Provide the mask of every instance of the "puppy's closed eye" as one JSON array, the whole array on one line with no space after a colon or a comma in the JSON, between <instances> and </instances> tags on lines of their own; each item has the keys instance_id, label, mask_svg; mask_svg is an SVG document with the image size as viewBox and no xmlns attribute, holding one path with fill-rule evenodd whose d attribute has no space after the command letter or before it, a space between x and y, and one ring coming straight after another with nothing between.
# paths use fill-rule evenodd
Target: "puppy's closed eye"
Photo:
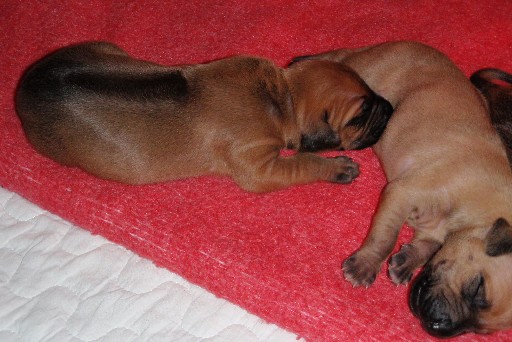
<instances>
[{"instance_id":1,"label":"puppy's closed eye","mask_svg":"<svg viewBox=\"0 0 512 342\"><path fill-rule=\"evenodd\" d=\"M463 287L462 292L462 296L470 308L478 310L488 308L489 304L486 299L485 284L485 278L480 274L474 278L467 284Z\"/></svg>"}]
</instances>

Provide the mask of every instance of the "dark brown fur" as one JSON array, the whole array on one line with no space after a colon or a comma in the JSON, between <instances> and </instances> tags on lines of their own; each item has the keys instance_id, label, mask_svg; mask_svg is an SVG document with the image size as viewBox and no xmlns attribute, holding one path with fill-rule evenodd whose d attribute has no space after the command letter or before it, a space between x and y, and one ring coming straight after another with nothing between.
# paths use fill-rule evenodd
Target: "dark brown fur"
<instances>
[{"instance_id":1,"label":"dark brown fur","mask_svg":"<svg viewBox=\"0 0 512 342\"><path fill-rule=\"evenodd\" d=\"M474 73L470 78L473 84L482 92L488 103L490 111L491 120L494 126L497 130L507 150L507 153L510 164L512 165L512 75L498 69L489 68L482 69Z\"/></svg>"},{"instance_id":2,"label":"dark brown fur","mask_svg":"<svg viewBox=\"0 0 512 342\"><path fill-rule=\"evenodd\" d=\"M16 97L16 107L27 137L38 151L62 164L79 167L99 177L134 184L152 183L208 174L231 176L243 189L256 192L271 191L292 185L318 181L348 183L358 175L358 166L347 157L326 158L310 153L319 149L362 148L374 143L383 130L392 110L388 102L378 96L349 68L326 62L316 62L282 69L265 59L244 56L228 58L205 64L168 67L133 58L120 48L110 43L92 42L64 48L47 56L30 67L21 80ZM303 152L290 157L280 157L280 150L288 146ZM368 116L357 126L347 125L350 119ZM306 78L309 82L305 88L299 85ZM330 78L328 82L319 78L325 74Z\"/></svg>"}]
</instances>

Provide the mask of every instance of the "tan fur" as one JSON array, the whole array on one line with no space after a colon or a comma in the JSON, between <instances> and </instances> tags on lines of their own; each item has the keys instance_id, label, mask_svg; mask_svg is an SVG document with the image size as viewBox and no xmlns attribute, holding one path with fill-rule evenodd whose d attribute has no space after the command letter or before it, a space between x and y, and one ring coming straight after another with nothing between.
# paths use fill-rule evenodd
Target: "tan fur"
<instances>
[{"instance_id":1,"label":"tan fur","mask_svg":"<svg viewBox=\"0 0 512 342\"><path fill-rule=\"evenodd\" d=\"M345 277L355 286L369 286L394 248L400 228L405 221L415 228L414 240L391 258L389 271L391 279L397 284L408 282L416 268L422 266L439 249L433 263L443 256L443 260L450 260L452 276L442 272L437 272L433 288L418 286L414 291L430 291L439 286L451 287L455 296L461 297L461 284L466 282L478 272L485 274L485 289L492 306L474 316L477 309L469 310L471 325L450 327L444 320L434 321L439 317L455 317L456 308L446 304L446 310L434 305L429 312L419 315L428 332L440 335L475 330L482 332L512 327L512 272L510 256L492 257L485 255L485 249L477 246L485 245L485 235L499 217L512 221L512 174L503 145L491 124L487 107L481 96L459 69L444 55L434 49L415 42L393 42L355 50L342 49L308 58L340 62L354 69L370 87L390 101L395 111L384 134L375 146L375 150L382 163L388 182L383 192L370 230L361 248L344 262ZM472 262L468 264L466 253L473 253Z\"/></svg>"},{"instance_id":2,"label":"tan fur","mask_svg":"<svg viewBox=\"0 0 512 342\"><path fill-rule=\"evenodd\" d=\"M342 125L360 113L364 100L371 102L373 108L380 108L387 103L389 110L380 112L386 122L392 110L387 102L373 93L351 69L333 63L318 61L282 69L265 59L241 56L224 59L205 64L168 67L133 58L112 43L93 42L64 48L44 58L29 68L20 83L16 99L18 113L28 138L39 152L65 165L77 166L99 177L134 184L152 183L208 174L231 176L243 189L258 192L277 190L291 185L319 181L347 183L358 175L358 166L347 157L323 158L307 151L325 148L337 149L352 146L352 142L365 134L360 130L348 135L344 131L353 131L353 127L346 128ZM286 158L280 156L280 150L288 146L305 152ZM323 122L324 111L334 106L327 122ZM298 86L302 79L308 79L309 86ZM328 100L322 93L330 93Z\"/></svg>"}]
</instances>

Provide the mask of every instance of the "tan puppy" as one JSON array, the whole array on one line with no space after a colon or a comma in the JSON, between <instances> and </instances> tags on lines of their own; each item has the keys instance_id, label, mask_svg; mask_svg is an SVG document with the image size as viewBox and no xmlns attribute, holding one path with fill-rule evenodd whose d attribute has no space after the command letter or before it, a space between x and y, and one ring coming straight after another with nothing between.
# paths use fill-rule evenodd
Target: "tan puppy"
<instances>
[{"instance_id":1,"label":"tan puppy","mask_svg":"<svg viewBox=\"0 0 512 342\"><path fill-rule=\"evenodd\" d=\"M347 157L325 158L306 152L324 149L364 148L374 143L382 133L392 111L388 102L376 94L349 68L329 62L313 62L283 70L267 60L253 57L233 57L201 65L167 67L133 58L114 44L94 42L64 48L35 63L24 75L18 89L16 99L17 111L29 140L39 152L65 165L77 166L99 177L134 184L152 183L207 174L228 175L244 189L257 192L276 190L290 185L319 181L350 183L358 174L358 166ZM280 150L287 147L303 152L290 157L280 157Z\"/></svg>"},{"instance_id":2,"label":"tan puppy","mask_svg":"<svg viewBox=\"0 0 512 342\"><path fill-rule=\"evenodd\" d=\"M415 270L424 264L439 250L419 277L412 289L410 301L411 307L429 333L439 336L448 336L468 331L488 332L512 326L512 253L503 253L503 246L511 247L512 229L506 220L512 223L512 174L503 145L491 124L487 107L481 96L465 76L446 56L430 47L415 42L393 42L356 50L339 50L307 58L340 62L352 68L377 92L388 99L396 109L385 132L375 147L388 179L370 230L361 248L343 263L345 277L355 286L371 284L395 246L400 229L405 221L415 228L414 239L391 258L389 272L391 279L398 284L407 282Z\"/></svg>"}]
</instances>

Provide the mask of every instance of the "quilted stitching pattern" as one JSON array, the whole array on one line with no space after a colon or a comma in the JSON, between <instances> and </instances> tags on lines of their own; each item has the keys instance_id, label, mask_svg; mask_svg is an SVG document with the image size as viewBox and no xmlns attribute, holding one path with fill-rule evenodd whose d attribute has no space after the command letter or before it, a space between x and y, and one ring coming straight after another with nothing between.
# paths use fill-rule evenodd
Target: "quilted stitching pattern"
<instances>
[{"instance_id":1,"label":"quilted stitching pattern","mask_svg":"<svg viewBox=\"0 0 512 342\"><path fill-rule=\"evenodd\" d=\"M99 236L94 236L43 210L15 194L0 187L0 341L250 341L296 341L296 336L264 321L237 306L216 297L203 289L168 271Z\"/></svg>"}]
</instances>

